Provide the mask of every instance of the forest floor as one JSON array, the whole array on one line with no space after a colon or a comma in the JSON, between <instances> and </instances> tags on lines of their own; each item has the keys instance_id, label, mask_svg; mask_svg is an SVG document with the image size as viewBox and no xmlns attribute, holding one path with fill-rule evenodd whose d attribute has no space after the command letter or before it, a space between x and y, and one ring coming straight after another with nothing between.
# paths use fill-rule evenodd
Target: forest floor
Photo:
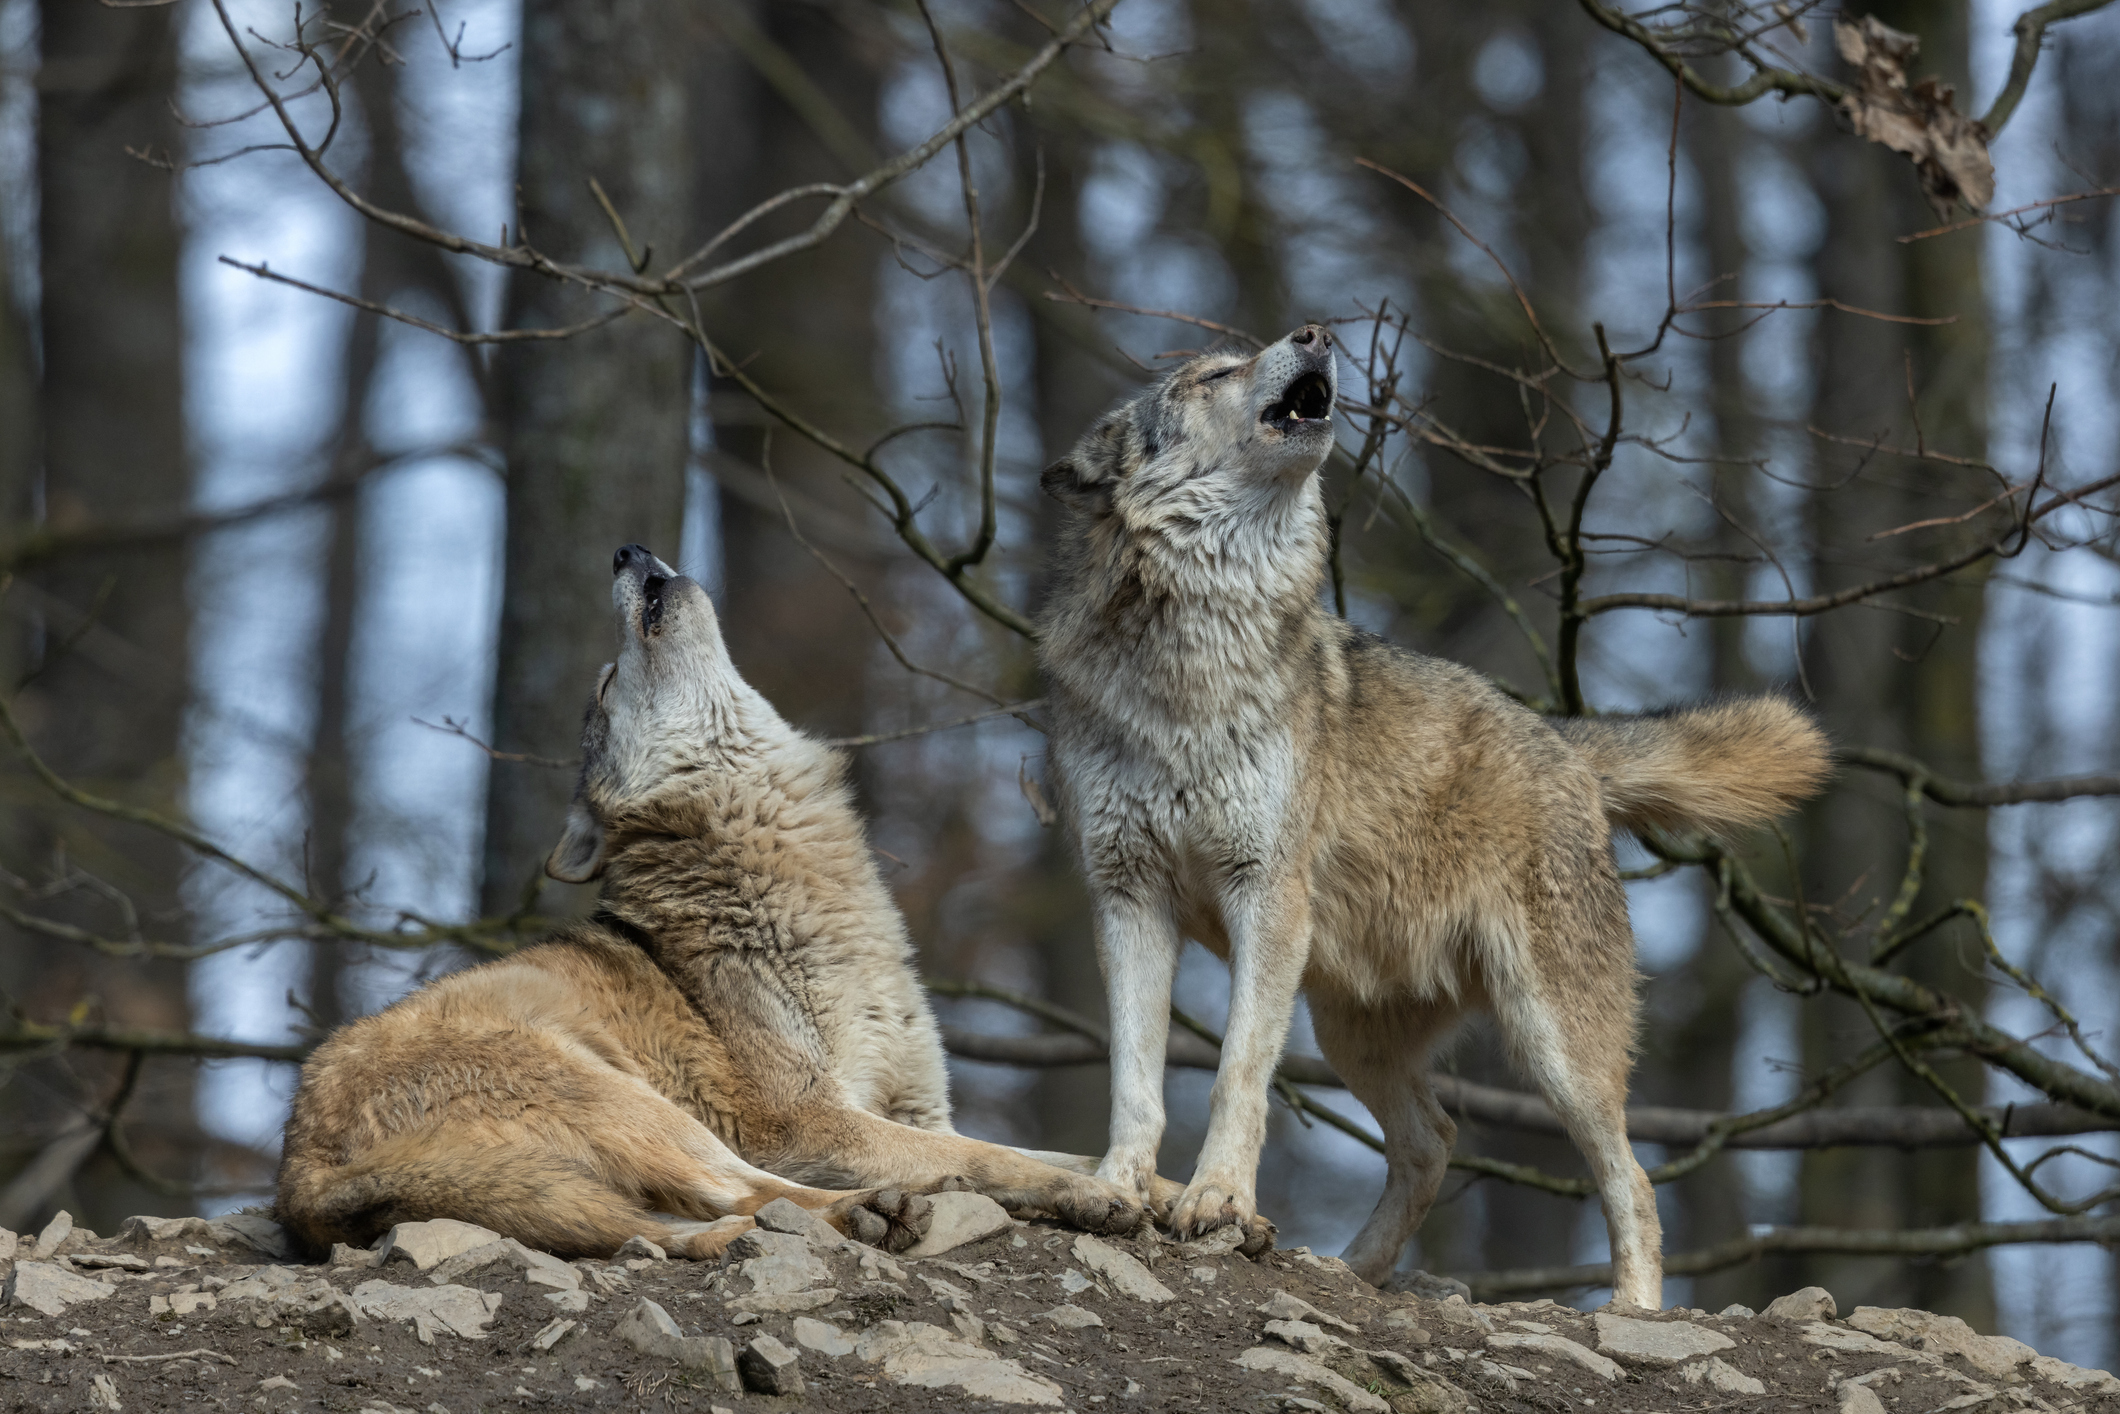
<instances>
[{"instance_id":1,"label":"forest floor","mask_svg":"<svg viewBox=\"0 0 2120 1414\"><path fill-rule=\"evenodd\" d=\"M406 1224L368 1252L339 1248L332 1264L297 1263L266 1219L133 1219L112 1239L55 1225L19 1242L0 1232L0 1411L230 1410L232 1414L456 1414L546 1408L744 1414L775 1410L1066 1410L1349 1411L1359 1414L1757 1410L1900 1414L2031 1409L2120 1413L2120 1382L1926 1313L1859 1308L1840 1319L1817 1288L1783 1298L1767 1311L1580 1312L1546 1301L1485 1305L1376 1291L1334 1259L1295 1249L1242 1257L1225 1233L1185 1246L1143 1237L1100 1240L1047 1224L1011 1222L983 1197L939 1194L935 1228L920 1247L894 1257L844 1241L799 1215L777 1214L715 1264L660 1259L651 1252L566 1263L461 1223Z\"/></svg>"}]
</instances>

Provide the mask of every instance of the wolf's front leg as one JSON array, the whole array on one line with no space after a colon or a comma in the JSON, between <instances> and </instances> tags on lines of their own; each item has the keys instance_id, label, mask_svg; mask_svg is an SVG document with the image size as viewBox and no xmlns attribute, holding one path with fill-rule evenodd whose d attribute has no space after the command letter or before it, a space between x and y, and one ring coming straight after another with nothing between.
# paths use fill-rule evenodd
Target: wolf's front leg
<instances>
[{"instance_id":1,"label":"wolf's front leg","mask_svg":"<svg viewBox=\"0 0 2120 1414\"><path fill-rule=\"evenodd\" d=\"M1170 1000L1181 940L1167 894L1144 900L1099 886L1095 917L1097 952L1106 987L1111 1025L1112 1112L1108 1150L1096 1176L1151 1203L1159 1148L1164 1130L1163 1074L1168 1037Z\"/></svg>"},{"instance_id":2,"label":"wolf's front leg","mask_svg":"<svg viewBox=\"0 0 2120 1414\"><path fill-rule=\"evenodd\" d=\"M1181 1241L1230 1224L1249 1224L1256 1215L1255 1179L1265 1132L1268 1086L1280 1058L1307 961L1312 929L1306 887L1292 872L1285 877L1233 883L1224 899L1223 914L1231 946L1232 989L1229 1021L1211 1101L1209 1130L1191 1181L1171 1214L1170 1231Z\"/></svg>"}]
</instances>

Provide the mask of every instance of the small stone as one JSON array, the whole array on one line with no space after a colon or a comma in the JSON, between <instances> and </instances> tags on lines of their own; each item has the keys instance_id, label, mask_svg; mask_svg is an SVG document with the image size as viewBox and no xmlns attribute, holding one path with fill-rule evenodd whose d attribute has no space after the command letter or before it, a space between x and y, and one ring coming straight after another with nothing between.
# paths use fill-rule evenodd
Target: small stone
<instances>
[{"instance_id":1,"label":"small stone","mask_svg":"<svg viewBox=\"0 0 2120 1414\"><path fill-rule=\"evenodd\" d=\"M614 1332L621 1340L644 1354L673 1360L688 1368L708 1371L717 1387L731 1393L741 1391L732 1342L720 1337L685 1337L663 1306L644 1298L624 1317Z\"/></svg>"},{"instance_id":2,"label":"small stone","mask_svg":"<svg viewBox=\"0 0 2120 1414\"><path fill-rule=\"evenodd\" d=\"M71 1214L61 1209L38 1234L28 1258L33 1261L41 1261L53 1255L57 1249L73 1232L74 1224Z\"/></svg>"},{"instance_id":3,"label":"small stone","mask_svg":"<svg viewBox=\"0 0 2120 1414\"><path fill-rule=\"evenodd\" d=\"M590 1293L582 1289L547 1292L543 1298L563 1312L571 1314L580 1314L587 1311L590 1303Z\"/></svg>"},{"instance_id":4,"label":"small stone","mask_svg":"<svg viewBox=\"0 0 2120 1414\"><path fill-rule=\"evenodd\" d=\"M362 1283L344 1298L366 1316L410 1322L421 1344L433 1344L434 1335L444 1329L466 1339L482 1339L504 1300L501 1295L452 1284L426 1289L397 1286L379 1279Z\"/></svg>"},{"instance_id":5,"label":"small stone","mask_svg":"<svg viewBox=\"0 0 2120 1414\"><path fill-rule=\"evenodd\" d=\"M643 1259L657 1262L667 1260L667 1250L642 1235L637 1234L627 1239L613 1254L612 1260Z\"/></svg>"},{"instance_id":6,"label":"small stone","mask_svg":"<svg viewBox=\"0 0 2120 1414\"><path fill-rule=\"evenodd\" d=\"M764 1205L751 1215L758 1226L770 1231L801 1237L816 1247L835 1248L846 1239L824 1219L786 1198L780 1198Z\"/></svg>"},{"instance_id":7,"label":"small stone","mask_svg":"<svg viewBox=\"0 0 2120 1414\"><path fill-rule=\"evenodd\" d=\"M1809 1286L1775 1299L1766 1307L1764 1315L1770 1318L1803 1321L1829 1320L1837 1316L1837 1306L1831 1294L1822 1287Z\"/></svg>"},{"instance_id":8,"label":"small stone","mask_svg":"<svg viewBox=\"0 0 2120 1414\"><path fill-rule=\"evenodd\" d=\"M1036 1319L1049 1321L1061 1329L1076 1330L1091 1327L1102 1327L1104 1323L1097 1314L1071 1304L1062 1304L1037 1315Z\"/></svg>"},{"instance_id":9,"label":"small stone","mask_svg":"<svg viewBox=\"0 0 2120 1414\"><path fill-rule=\"evenodd\" d=\"M19 1244L18 1235L4 1227L0 1227L0 1261L11 1261L15 1258Z\"/></svg>"},{"instance_id":10,"label":"small stone","mask_svg":"<svg viewBox=\"0 0 2120 1414\"><path fill-rule=\"evenodd\" d=\"M542 1352L549 1351L563 1338L578 1327L578 1323L570 1319L554 1319L539 1331L531 1340L532 1347Z\"/></svg>"},{"instance_id":11,"label":"small stone","mask_svg":"<svg viewBox=\"0 0 2120 1414\"><path fill-rule=\"evenodd\" d=\"M836 1325L809 1317L796 1317L793 1322L793 1338L797 1344L826 1356L834 1358L854 1353L855 1345Z\"/></svg>"},{"instance_id":12,"label":"small stone","mask_svg":"<svg viewBox=\"0 0 2120 1414\"><path fill-rule=\"evenodd\" d=\"M1205 1285L1211 1285L1218 1279L1219 1273L1218 1269L1210 1266L1198 1266L1189 1269L1187 1275L1194 1282Z\"/></svg>"},{"instance_id":13,"label":"small stone","mask_svg":"<svg viewBox=\"0 0 2120 1414\"><path fill-rule=\"evenodd\" d=\"M219 1246L244 1248L255 1252L273 1261L292 1261L297 1255L285 1229L262 1213L238 1212L208 1221L210 1240Z\"/></svg>"},{"instance_id":14,"label":"small stone","mask_svg":"<svg viewBox=\"0 0 2120 1414\"><path fill-rule=\"evenodd\" d=\"M771 1335L762 1335L751 1340L737 1358L738 1369L745 1387L762 1394L788 1396L803 1394L804 1386L797 1354Z\"/></svg>"},{"instance_id":15,"label":"small stone","mask_svg":"<svg viewBox=\"0 0 2120 1414\"><path fill-rule=\"evenodd\" d=\"M371 1268L381 1265L382 1252L372 1249L355 1248L343 1243L334 1243L328 1261L329 1265L335 1268Z\"/></svg>"},{"instance_id":16,"label":"small stone","mask_svg":"<svg viewBox=\"0 0 2120 1414\"><path fill-rule=\"evenodd\" d=\"M751 1280L753 1294L762 1295L800 1292L829 1284L833 1275L805 1240L797 1236L760 1229L745 1233L733 1241L727 1249L730 1258L741 1262L740 1273Z\"/></svg>"},{"instance_id":17,"label":"small stone","mask_svg":"<svg viewBox=\"0 0 2120 1414\"><path fill-rule=\"evenodd\" d=\"M1418 1314L1413 1308L1399 1307L1385 1312L1379 1319L1380 1324L1395 1335L1416 1345L1427 1345L1432 1339L1427 1329L1420 1323Z\"/></svg>"},{"instance_id":18,"label":"small stone","mask_svg":"<svg viewBox=\"0 0 2120 1414\"><path fill-rule=\"evenodd\" d=\"M275 1375L259 1381L256 1388L262 1392L286 1389L290 1390L298 1388L295 1382L283 1375Z\"/></svg>"},{"instance_id":19,"label":"small stone","mask_svg":"<svg viewBox=\"0 0 2120 1414\"><path fill-rule=\"evenodd\" d=\"M988 1327L988 1336L995 1344L1007 1346L1016 1344L1021 1338L1017 1333L1005 1325L996 1322Z\"/></svg>"},{"instance_id":20,"label":"small stone","mask_svg":"<svg viewBox=\"0 0 2120 1414\"><path fill-rule=\"evenodd\" d=\"M1886 1414L1885 1407L1875 1392L1866 1385L1843 1383L1838 1387L1837 1414Z\"/></svg>"},{"instance_id":21,"label":"small stone","mask_svg":"<svg viewBox=\"0 0 2120 1414\"><path fill-rule=\"evenodd\" d=\"M1738 1303L1733 1303L1717 1313L1718 1317L1729 1319L1750 1319L1756 1317L1757 1313L1753 1309Z\"/></svg>"},{"instance_id":22,"label":"small stone","mask_svg":"<svg viewBox=\"0 0 2120 1414\"><path fill-rule=\"evenodd\" d=\"M147 1270L149 1265L144 1259L127 1254L99 1252L77 1252L70 1255L65 1259L77 1268L104 1269Z\"/></svg>"},{"instance_id":23,"label":"small stone","mask_svg":"<svg viewBox=\"0 0 2120 1414\"><path fill-rule=\"evenodd\" d=\"M0 1306L23 1305L51 1317L57 1317L70 1306L107 1297L115 1292L115 1285L79 1275L59 1266L25 1260L16 1262L0 1292Z\"/></svg>"},{"instance_id":24,"label":"small stone","mask_svg":"<svg viewBox=\"0 0 2120 1414\"><path fill-rule=\"evenodd\" d=\"M1621 1367L1609 1359L1566 1337L1549 1333L1498 1333L1486 1337L1485 1344L1491 1351L1521 1359L1527 1354L1538 1354L1569 1361L1608 1382L1618 1381L1623 1373Z\"/></svg>"},{"instance_id":25,"label":"small stone","mask_svg":"<svg viewBox=\"0 0 2120 1414\"><path fill-rule=\"evenodd\" d=\"M1073 1255L1085 1268L1109 1282L1115 1290L1135 1300L1158 1304L1175 1300L1175 1294L1153 1278L1138 1259L1090 1235L1084 1234L1075 1239L1071 1250Z\"/></svg>"},{"instance_id":26,"label":"small stone","mask_svg":"<svg viewBox=\"0 0 2120 1414\"><path fill-rule=\"evenodd\" d=\"M585 1393L603 1387L603 1381L585 1376L576 1376L573 1381L574 1387L578 1392Z\"/></svg>"},{"instance_id":27,"label":"small stone","mask_svg":"<svg viewBox=\"0 0 2120 1414\"><path fill-rule=\"evenodd\" d=\"M118 1411L122 1409L122 1404L114 1383L108 1374L96 1373L90 1382L89 1404L92 1409L107 1411Z\"/></svg>"},{"instance_id":28,"label":"small stone","mask_svg":"<svg viewBox=\"0 0 2120 1414\"><path fill-rule=\"evenodd\" d=\"M1266 1335L1279 1339L1293 1348L1308 1354L1324 1355L1336 1347L1345 1347L1348 1343L1338 1336L1329 1334L1313 1323L1295 1320L1268 1321L1263 1329Z\"/></svg>"},{"instance_id":29,"label":"small stone","mask_svg":"<svg viewBox=\"0 0 2120 1414\"><path fill-rule=\"evenodd\" d=\"M1696 1361L1682 1366L1677 1373L1689 1383L1704 1383L1717 1390L1730 1394L1762 1395L1766 1392L1763 1382L1736 1369L1717 1357L1711 1357L1704 1361Z\"/></svg>"},{"instance_id":30,"label":"small stone","mask_svg":"<svg viewBox=\"0 0 2120 1414\"><path fill-rule=\"evenodd\" d=\"M965 1245L1011 1230L1014 1224L998 1203L982 1194L967 1192L944 1192L927 1195L933 1210L929 1229L919 1242L899 1254L901 1260L938 1256Z\"/></svg>"},{"instance_id":31,"label":"small stone","mask_svg":"<svg viewBox=\"0 0 2120 1414\"><path fill-rule=\"evenodd\" d=\"M450 1219L436 1219L428 1221L398 1224L389 1230L378 1245L380 1253L379 1265L410 1263L423 1272L432 1270L447 1259L503 1240L499 1234L477 1225Z\"/></svg>"},{"instance_id":32,"label":"small stone","mask_svg":"<svg viewBox=\"0 0 2120 1414\"><path fill-rule=\"evenodd\" d=\"M1654 1321L1599 1312L1594 1317L1599 1353L1643 1365L1654 1366L1677 1365L1693 1358L1733 1348L1736 1342L1721 1333L1682 1321Z\"/></svg>"},{"instance_id":33,"label":"small stone","mask_svg":"<svg viewBox=\"0 0 2120 1414\"><path fill-rule=\"evenodd\" d=\"M1321 1326L1329 1326L1350 1334L1357 1334L1357 1328L1346 1321L1322 1311L1309 1303L1283 1290L1276 1290L1268 1301L1255 1308L1257 1312L1271 1320L1287 1320L1304 1321Z\"/></svg>"},{"instance_id":34,"label":"small stone","mask_svg":"<svg viewBox=\"0 0 2120 1414\"><path fill-rule=\"evenodd\" d=\"M1318 1387L1334 1395L1346 1409L1356 1414L1392 1414L1392 1406L1383 1399L1331 1370L1320 1360L1277 1346L1262 1344L1243 1352L1234 1362L1243 1368L1275 1374Z\"/></svg>"},{"instance_id":35,"label":"small stone","mask_svg":"<svg viewBox=\"0 0 2120 1414\"><path fill-rule=\"evenodd\" d=\"M1469 1302L1471 1298L1471 1288L1461 1280L1420 1270L1412 1270L1391 1276L1384 1285L1386 1290L1403 1292L1434 1301L1443 1301L1457 1295Z\"/></svg>"}]
</instances>

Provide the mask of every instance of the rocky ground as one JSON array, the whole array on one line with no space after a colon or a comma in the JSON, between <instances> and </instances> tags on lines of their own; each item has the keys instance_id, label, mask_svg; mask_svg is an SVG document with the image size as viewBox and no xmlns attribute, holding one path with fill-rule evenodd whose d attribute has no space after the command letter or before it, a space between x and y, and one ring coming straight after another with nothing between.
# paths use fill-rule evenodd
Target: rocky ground
<instances>
[{"instance_id":1,"label":"rocky ground","mask_svg":"<svg viewBox=\"0 0 2120 1414\"><path fill-rule=\"evenodd\" d=\"M1500 1414L1504 1411L1824 1410L1839 1414L1939 1414L1943 1411L2120 1410L2120 1382L1928 1313L1860 1307L1843 1318L1816 1287L1781 1299L1765 1312L1582 1313L1546 1301L1485 1306L1374 1290L1333 1259L1299 1249L1242 1257L1231 1234L1193 1244L1097 1239L1048 1225L1014 1223L983 1197L937 1194L935 1226L920 1246L895 1257L845 1241L798 1209L776 1203L718 1265L667 1260L638 1239L611 1261L564 1262L463 1223L405 1224L368 1252L339 1248L328 1265L298 1264L266 1218L133 1218L107 1239L58 1220L35 1238L0 1233L0 1411L219 1409L255 1414L456 1414L543 1407L724 1411L990 1410L1009 1405L1087 1410L1345 1410L1365 1414Z\"/></svg>"}]
</instances>

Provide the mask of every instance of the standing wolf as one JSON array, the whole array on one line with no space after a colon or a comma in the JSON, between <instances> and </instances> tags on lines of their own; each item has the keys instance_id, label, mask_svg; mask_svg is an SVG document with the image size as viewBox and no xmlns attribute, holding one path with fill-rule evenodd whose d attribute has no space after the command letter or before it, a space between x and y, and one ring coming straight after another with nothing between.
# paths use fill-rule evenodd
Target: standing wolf
<instances>
[{"instance_id":1,"label":"standing wolf","mask_svg":"<svg viewBox=\"0 0 2120 1414\"><path fill-rule=\"evenodd\" d=\"M305 1065L287 1131L276 1206L280 1221L311 1247L367 1243L397 1221L466 1219L559 1255L607 1255L636 1232L695 1259L715 1257L764 1204L782 1196L821 1212L838 1229L896 1249L916 1240L931 1218L924 1191L966 1185L1019 1212L1053 1215L1093 1231L1131 1231L1142 1215L1134 1194L1092 1177L1093 1160L1025 1153L956 1135L951 1125L944 1057L900 914L880 880L844 780L844 757L790 727L732 668L708 596L642 548L627 545L615 555L613 598L623 642L587 713L580 787L547 872L572 883L602 877L599 912L551 942L446 978L334 1034Z\"/></svg>"},{"instance_id":2,"label":"standing wolf","mask_svg":"<svg viewBox=\"0 0 2120 1414\"><path fill-rule=\"evenodd\" d=\"M1628 1146L1624 1109L1637 1015L1632 937L1611 847L1611 829L1653 824L1729 828L1767 818L1815 790L1828 766L1820 733L1786 702L1766 697L1653 716L1547 723L1465 668L1397 649L1327 613L1320 600L1328 531L1317 473L1331 447L1336 371L1329 334L1311 325L1250 358L1216 353L1193 360L1108 413L1042 481L1072 511L1040 640L1054 722L1051 752L1090 886L1113 1026L1113 1133L1099 1174L1147 1197L1164 1124L1161 1081L1171 983L1183 936L1231 962L1233 999L1207 1136L1192 1180L1170 1215L1180 1238L1252 1217L1267 1095L1300 984L1308 994L1321 1050L1384 1129L1389 1174L1382 1200L1345 1255L1357 1274L1381 1283L1434 1200L1455 1132L1425 1080L1431 1052L1469 1009L1487 1008L1589 1162L1606 1208L1618 1301L1660 1306L1660 1230L1652 1188Z\"/></svg>"}]
</instances>

